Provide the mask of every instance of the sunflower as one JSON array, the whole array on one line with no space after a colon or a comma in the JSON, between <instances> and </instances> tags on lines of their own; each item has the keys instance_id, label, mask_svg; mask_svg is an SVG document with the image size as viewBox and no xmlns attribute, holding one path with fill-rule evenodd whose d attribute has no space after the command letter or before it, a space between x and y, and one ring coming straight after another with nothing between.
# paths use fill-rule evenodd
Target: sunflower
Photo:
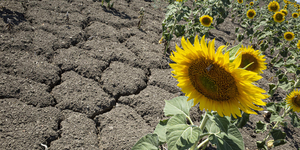
<instances>
[{"instance_id":1,"label":"sunflower","mask_svg":"<svg viewBox=\"0 0 300 150\"><path fill-rule=\"evenodd\" d=\"M279 12L284 13L285 16L287 16L288 12L286 9L279 10L281 11Z\"/></svg>"},{"instance_id":2,"label":"sunflower","mask_svg":"<svg viewBox=\"0 0 300 150\"><path fill-rule=\"evenodd\" d=\"M213 18L208 15L203 15L205 16L200 17L200 21L203 26L208 27L213 23Z\"/></svg>"},{"instance_id":3,"label":"sunflower","mask_svg":"<svg viewBox=\"0 0 300 150\"><path fill-rule=\"evenodd\" d=\"M300 48L300 40L298 40L297 47L299 50Z\"/></svg>"},{"instance_id":4,"label":"sunflower","mask_svg":"<svg viewBox=\"0 0 300 150\"><path fill-rule=\"evenodd\" d=\"M235 119L237 115L241 117L241 110L249 114L256 114L255 110L263 110L262 108L255 106L258 105L265 106L265 103L260 99L264 99L268 97L267 95L261 94L267 92L252 83L262 78L261 76L254 72L239 68L242 58L240 54L234 61L230 63L229 58L229 52L223 54L221 50L225 47L224 45L219 47L216 53L214 47L215 39L207 44L205 41L205 36L203 36L199 44L198 36L196 36L194 45L182 38L181 42L183 49L179 48L176 44L176 49L170 57L176 64L170 64L170 66L173 70L172 72L179 83L178 85L188 98L188 100L194 99L194 106L198 103L201 110L205 109L209 111L216 111L221 116L229 116L232 114Z\"/></svg>"},{"instance_id":5,"label":"sunflower","mask_svg":"<svg viewBox=\"0 0 300 150\"><path fill-rule=\"evenodd\" d=\"M296 88L294 91L289 94L286 98L286 101L287 105L291 107L291 110L292 108L294 112L300 112L300 90L296 90Z\"/></svg>"},{"instance_id":6,"label":"sunflower","mask_svg":"<svg viewBox=\"0 0 300 150\"><path fill-rule=\"evenodd\" d=\"M247 11L247 16L249 19L253 19L256 14L255 10L253 9L251 9Z\"/></svg>"},{"instance_id":7,"label":"sunflower","mask_svg":"<svg viewBox=\"0 0 300 150\"><path fill-rule=\"evenodd\" d=\"M240 3L243 3L243 0L237 0L239 4Z\"/></svg>"},{"instance_id":8,"label":"sunflower","mask_svg":"<svg viewBox=\"0 0 300 150\"><path fill-rule=\"evenodd\" d=\"M175 0L178 2L182 2L184 0Z\"/></svg>"},{"instance_id":9,"label":"sunflower","mask_svg":"<svg viewBox=\"0 0 300 150\"><path fill-rule=\"evenodd\" d=\"M293 32L285 32L284 35L284 39L288 41L292 41L295 37Z\"/></svg>"},{"instance_id":10,"label":"sunflower","mask_svg":"<svg viewBox=\"0 0 300 150\"><path fill-rule=\"evenodd\" d=\"M252 6L255 4L252 2L250 2L249 5Z\"/></svg>"},{"instance_id":11,"label":"sunflower","mask_svg":"<svg viewBox=\"0 0 300 150\"><path fill-rule=\"evenodd\" d=\"M270 2L268 6L268 10L272 12L277 12L280 8L280 6L278 2L274 1L272 2Z\"/></svg>"},{"instance_id":12,"label":"sunflower","mask_svg":"<svg viewBox=\"0 0 300 150\"><path fill-rule=\"evenodd\" d=\"M276 12L273 16L274 21L280 23L284 21L285 20L285 16L284 13L280 12Z\"/></svg>"},{"instance_id":13,"label":"sunflower","mask_svg":"<svg viewBox=\"0 0 300 150\"><path fill-rule=\"evenodd\" d=\"M299 14L297 13L293 13L292 16L294 18L298 18Z\"/></svg>"},{"instance_id":14,"label":"sunflower","mask_svg":"<svg viewBox=\"0 0 300 150\"><path fill-rule=\"evenodd\" d=\"M237 54L240 55L242 55L242 60L240 65L239 68L243 68L252 63L251 65L246 68L246 70L252 71L261 74L259 73L264 73L261 71L267 69L265 61L267 59L264 59L264 55L261 55L261 52L259 50L255 50L251 47L249 47L247 48L242 46L239 50Z\"/></svg>"}]
</instances>

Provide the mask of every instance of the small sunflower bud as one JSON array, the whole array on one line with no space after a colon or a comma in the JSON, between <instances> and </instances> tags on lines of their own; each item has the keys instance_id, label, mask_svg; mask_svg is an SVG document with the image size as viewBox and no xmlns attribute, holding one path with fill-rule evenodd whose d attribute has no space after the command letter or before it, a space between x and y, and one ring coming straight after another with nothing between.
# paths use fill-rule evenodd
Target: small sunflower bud
<instances>
[{"instance_id":1,"label":"small sunflower bud","mask_svg":"<svg viewBox=\"0 0 300 150\"><path fill-rule=\"evenodd\" d=\"M267 143L267 147L270 148L274 147L273 146L274 140L269 140Z\"/></svg>"}]
</instances>

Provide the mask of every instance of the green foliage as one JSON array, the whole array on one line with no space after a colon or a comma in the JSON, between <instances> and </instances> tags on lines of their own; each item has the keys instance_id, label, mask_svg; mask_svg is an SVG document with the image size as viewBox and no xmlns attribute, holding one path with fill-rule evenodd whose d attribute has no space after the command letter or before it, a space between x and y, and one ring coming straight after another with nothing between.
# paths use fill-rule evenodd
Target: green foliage
<instances>
[{"instance_id":1,"label":"green foliage","mask_svg":"<svg viewBox=\"0 0 300 150\"><path fill-rule=\"evenodd\" d=\"M295 127L300 128L300 120L295 112L291 113L293 114L289 114L289 115L291 119L291 124Z\"/></svg>"},{"instance_id":2,"label":"green foliage","mask_svg":"<svg viewBox=\"0 0 300 150\"><path fill-rule=\"evenodd\" d=\"M159 142L157 134L147 134L147 135L141 138L132 148L132 150L159 150Z\"/></svg>"},{"instance_id":3,"label":"green foliage","mask_svg":"<svg viewBox=\"0 0 300 150\"><path fill-rule=\"evenodd\" d=\"M190 148L193 144L199 140L200 139L198 139L201 133L201 131L199 127L192 125L187 125L186 120L186 116L183 114L178 114L174 116L168 121L167 128L167 133L166 131L168 148L170 150L184 150Z\"/></svg>"},{"instance_id":4,"label":"green foliage","mask_svg":"<svg viewBox=\"0 0 300 150\"><path fill-rule=\"evenodd\" d=\"M261 121L260 121L256 123L256 127L255 132L258 133L263 132L267 130L267 126L266 123L265 123Z\"/></svg>"},{"instance_id":5,"label":"green foliage","mask_svg":"<svg viewBox=\"0 0 300 150\"><path fill-rule=\"evenodd\" d=\"M189 117L189 112L191 108L193 105L193 100L187 101L187 97L183 96L179 96L181 97L176 97L171 100L165 100L166 105L165 106L164 110L165 116L173 116L177 114L183 114L187 117Z\"/></svg>"}]
</instances>

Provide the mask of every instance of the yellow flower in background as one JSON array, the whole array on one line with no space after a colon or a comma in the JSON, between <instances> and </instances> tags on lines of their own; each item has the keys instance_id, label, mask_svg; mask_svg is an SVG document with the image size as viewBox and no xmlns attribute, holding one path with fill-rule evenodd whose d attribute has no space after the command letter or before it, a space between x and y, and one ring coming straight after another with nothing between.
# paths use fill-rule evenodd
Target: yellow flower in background
<instances>
[{"instance_id":1,"label":"yellow flower in background","mask_svg":"<svg viewBox=\"0 0 300 150\"><path fill-rule=\"evenodd\" d=\"M298 40L297 47L299 50L300 48L300 40Z\"/></svg>"},{"instance_id":2,"label":"yellow flower in background","mask_svg":"<svg viewBox=\"0 0 300 150\"><path fill-rule=\"evenodd\" d=\"M249 5L252 6L255 4L252 2L250 2Z\"/></svg>"},{"instance_id":3,"label":"yellow flower in background","mask_svg":"<svg viewBox=\"0 0 300 150\"><path fill-rule=\"evenodd\" d=\"M253 19L256 14L255 10L253 9L251 9L247 11L247 16L249 19Z\"/></svg>"},{"instance_id":4,"label":"yellow flower in background","mask_svg":"<svg viewBox=\"0 0 300 150\"><path fill-rule=\"evenodd\" d=\"M295 112L300 112L300 91L295 89L295 90L290 93L286 98L286 101L287 105L291 107L291 109Z\"/></svg>"},{"instance_id":5,"label":"yellow flower in background","mask_svg":"<svg viewBox=\"0 0 300 150\"><path fill-rule=\"evenodd\" d=\"M288 41L292 41L295 37L293 32L285 32L284 35L284 39Z\"/></svg>"},{"instance_id":6,"label":"yellow flower in background","mask_svg":"<svg viewBox=\"0 0 300 150\"><path fill-rule=\"evenodd\" d=\"M237 0L239 4L240 3L243 3L243 0Z\"/></svg>"},{"instance_id":7,"label":"yellow flower in background","mask_svg":"<svg viewBox=\"0 0 300 150\"><path fill-rule=\"evenodd\" d=\"M280 12L276 12L273 16L274 21L280 23L284 21L285 20L285 16L284 13Z\"/></svg>"},{"instance_id":8,"label":"yellow flower in background","mask_svg":"<svg viewBox=\"0 0 300 150\"><path fill-rule=\"evenodd\" d=\"M298 18L299 16L299 14L297 13L293 13L292 16L294 18Z\"/></svg>"},{"instance_id":9,"label":"yellow flower in background","mask_svg":"<svg viewBox=\"0 0 300 150\"><path fill-rule=\"evenodd\" d=\"M287 5L286 6L285 4L284 9L287 9Z\"/></svg>"},{"instance_id":10,"label":"yellow flower in background","mask_svg":"<svg viewBox=\"0 0 300 150\"><path fill-rule=\"evenodd\" d=\"M264 73L261 71L267 69L266 63L264 57L266 55L261 55L261 52L259 50L255 50L251 47L249 47L247 48L242 46L239 50L237 54L240 55L242 55L242 60L240 65L239 68L243 68L252 63L251 65L246 68L246 70L252 71L257 73L259 74Z\"/></svg>"},{"instance_id":11,"label":"yellow flower in background","mask_svg":"<svg viewBox=\"0 0 300 150\"><path fill-rule=\"evenodd\" d=\"M203 15L205 16L200 17L200 21L203 26L208 27L213 23L213 18L208 15Z\"/></svg>"},{"instance_id":12,"label":"yellow flower in background","mask_svg":"<svg viewBox=\"0 0 300 150\"><path fill-rule=\"evenodd\" d=\"M194 105L200 103L199 107L201 110L216 111L221 116L228 116L233 115L233 117L240 116L241 118L241 110L249 114L256 114L255 110L262 110L264 109L256 106L258 105L265 106L265 102L261 100L267 98L268 96L261 93L267 92L252 83L262 78L260 75L254 72L239 68L242 58L240 54L233 62L229 62L229 52L223 54L222 51L225 46L224 45L219 47L215 53L215 40L210 41L207 46L204 35L199 43L198 36L197 35L192 45L188 40L186 41L183 36L181 41L182 49L176 45L176 49L170 57L176 64L170 64L170 66L173 70L172 72L179 83L178 85L188 98L188 100L194 99Z\"/></svg>"},{"instance_id":13,"label":"yellow flower in background","mask_svg":"<svg viewBox=\"0 0 300 150\"><path fill-rule=\"evenodd\" d=\"M182 2L184 0L175 0L178 2Z\"/></svg>"},{"instance_id":14,"label":"yellow flower in background","mask_svg":"<svg viewBox=\"0 0 300 150\"><path fill-rule=\"evenodd\" d=\"M288 0L284 0L284 3L287 4L288 2Z\"/></svg>"},{"instance_id":15,"label":"yellow flower in background","mask_svg":"<svg viewBox=\"0 0 300 150\"><path fill-rule=\"evenodd\" d=\"M285 16L287 16L288 12L286 9L283 9L279 11L283 13L284 13Z\"/></svg>"},{"instance_id":16,"label":"yellow flower in background","mask_svg":"<svg viewBox=\"0 0 300 150\"><path fill-rule=\"evenodd\" d=\"M268 6L268 10L272 12L277 12L280 8L280 6L278 2L274 1L270 2Z\"/></svg>"}]
</instances>

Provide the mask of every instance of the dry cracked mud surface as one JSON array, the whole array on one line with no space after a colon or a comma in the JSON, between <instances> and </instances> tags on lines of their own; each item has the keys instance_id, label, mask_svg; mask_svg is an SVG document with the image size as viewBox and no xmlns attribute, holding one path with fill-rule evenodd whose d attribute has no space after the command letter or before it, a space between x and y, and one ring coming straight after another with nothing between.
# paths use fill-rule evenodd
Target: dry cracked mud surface
<instances>
[{"instance_id":1,"label":"dry cracked mud surface","mask_svg":"<svg viewBox=\"0 0 300 150\"><path fill-rule=\"evenodd\" d=\"M102 6L100 1L96 0L10 0L6 1L0 0L0 19L0 150L26 150L30 149L43 150L47 148L51 150L82 150L129 150L140 138L148 133L152 133L160 119L166 118L163 114L164 100L168 100L183 94L177 86L177 81L172 77L168 59L163 56L164 45L158 43L162 33L161 23L165 13L164 9L155 9L151 0L116 0L112 9ZM251 115L250 120L246 126L240 130L244 139L246 150L256 150L256 140L262 140L265 134L256 134L254 130L256 121L263 120L262 114L255 116ZM234 29L237 25L227 20L216 29L210 31L210 39L216 38L216 47L226 44L226 42L233 43L235 38ZM300 129L294 128L288 123L288 128L283 128L287 134L287 144L274 148L279 150L284 149L292 150L300 148ZM266 70L258 84L264 89L268 90L267 79L276 74L271 70ZM199 121L201 111L196 107L192 107L192 120ZM141 7L146 11L140 30L137 26L140 19L138 18ZM271 101L284 98L286 93L279 89ZM266 53L267 61L270 61L271 56ZM175 49L174 41L171 45L171 49ZM8 28L8 24L12 24L12 28ZM206 149L216 149L210 146ZM180 44L177 38L176 43Z\"/></svg>"}]
</instances>

